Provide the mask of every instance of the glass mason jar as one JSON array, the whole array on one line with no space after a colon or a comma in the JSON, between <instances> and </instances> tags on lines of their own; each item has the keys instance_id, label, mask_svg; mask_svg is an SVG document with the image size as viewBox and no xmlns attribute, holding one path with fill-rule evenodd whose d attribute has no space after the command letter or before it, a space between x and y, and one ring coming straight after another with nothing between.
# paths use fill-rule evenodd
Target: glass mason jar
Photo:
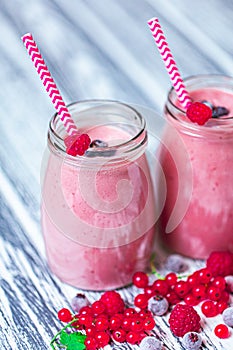
<instances>
[{"instance_id":1,"label":"glass mason jar","mask_svg":"<svg viewBox=\"0 0 233 350\"><path fill-rule=\"evenodd\" d=\"M185 81L187 89L193 101L207 101L216 107L223 106L229 110L229 114L218 118L211 118L203 127L189 121L177 100L176 92L171 88L165 107L165 114L166 124L158 156L162 169L159 178L165 178L167 187L159 191L164 194L166 190L165 202L159 221L159 235L164 247L171 251L180 253L193 258L206 258L213 250L229 250L233 253L233 78L217 75L201 75L190 77Z\"/></svg>"},{"instance_id":2,"label":"glass mason jar","mask_svg":"<svg viewBox=\"0 0 233 350\"><path fill-rule=\"evenodd\" d=\"M131 282L132 274L138 270L146 271L153 250L155 214L154 195L145 151L147 144L147 133L145 127L145 121L142 115L128 105L114 101L91 100L72 104L68 108L80 131L88 133L94 146L88 149L83 157L74 157L66 154L63 140L66 135L64 128L57 113L51 120L48 133L48 149L43 160L42 173L42 195L41 214L42 226L48 262L51 269L61 280L78 288L90 290L105 290L123 286Z\"/></svg>"}]
</instances>

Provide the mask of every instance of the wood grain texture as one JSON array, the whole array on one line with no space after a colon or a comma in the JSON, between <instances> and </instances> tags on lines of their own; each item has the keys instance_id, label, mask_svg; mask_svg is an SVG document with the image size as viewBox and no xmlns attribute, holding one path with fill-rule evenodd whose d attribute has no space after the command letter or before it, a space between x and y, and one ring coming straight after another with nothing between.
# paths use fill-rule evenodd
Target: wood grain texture
<instances>
[{"instance_id":1,"label":"wood grain texture","mask_svg":"<svg viewBox=\"0 0 233 350\"><path fill-rule=\"evenodd\" d=\"M32 32L39 46L49 68L67 103L83 99L98 98L108 98L147 106L161 113L170 82L146 23L148 19L155 16L159 17L174 56L183 76L201 73L233 74L232 50L233 46L233 2L229 0L194 1L134 0L1 0L0 5L0 83L0 128L1 132L0 151L0 331L0 349L27 350L48 349L50 340L61 326L56 317L57 309L70 306L70 300L78 290L60 282L48 269L40 229L40 166L46 143L46 136L49 118L54 112L53 107L45 93L23 46L20 37L27 32ZM220 316L215 320L210 320L205 326L203 349L232 350L233 337L220 342L213 334L213 325L222 320ZM167 317L156 318L157 326L155 333L164 343L163 349L182 349L180 340L172 336L167 321ZM135 287L119 290L126 301L131 304L136 291ZM112 349L137 349L137 346L121 345L114 344ZM88 296L91 302L98 298L100 294L95 292L89 292ZM190 268L198 267L200 263L193 261Z\"/></svg>"}]
</instances>

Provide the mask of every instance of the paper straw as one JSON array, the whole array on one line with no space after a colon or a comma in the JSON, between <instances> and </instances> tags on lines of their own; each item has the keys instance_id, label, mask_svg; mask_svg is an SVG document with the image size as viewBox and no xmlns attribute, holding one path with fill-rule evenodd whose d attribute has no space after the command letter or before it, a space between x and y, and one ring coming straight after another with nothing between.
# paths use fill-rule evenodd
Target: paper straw
<instances>
[{"instance_id":1,"label":"paper straw","mask_svg":"<svg viewBox=\"0 0 233 350\"><path fill-rule=\"evenodd\" d=\"M68 135L72 135L77 134L77 128L68 110L58 89L40 53L36 43L30 33L28 33L22 36L22 40L35 67L39 76L43 83L55 108L59 114L60 118L63 123Z\"/></svg>"},{"instance_id":2,"label":"paper straw","mask_svg":"<svg viewBox=\"0 0 233 350\"><path fill-rule=\"evenodd\" d=\"M152 18L147 22L154 38L159 51L164 62L174 88L177 94L179 100L183 108L186 109L190 103L191 99L187 91L184 83L182 79L172 54L170 50L162 29L157 18Z\"/></svg>"}]
</instances>

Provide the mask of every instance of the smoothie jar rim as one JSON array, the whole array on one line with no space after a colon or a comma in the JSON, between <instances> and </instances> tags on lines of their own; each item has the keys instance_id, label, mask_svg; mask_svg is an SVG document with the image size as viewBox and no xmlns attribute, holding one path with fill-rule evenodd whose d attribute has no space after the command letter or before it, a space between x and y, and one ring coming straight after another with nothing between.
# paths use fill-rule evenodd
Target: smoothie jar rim
<instances>
[{"instance_id":1,"label":"smoothie jar rim","mask_svg":"<svg viewBox=\"0 0 233 350\"><path fill-rule=\"evenodd\" d=\"M89 112L84 106L103 107L107 106L120 109L122 108L122 117L124 114L124 110L128 113L132 115L138 124L134 134L129 134L129 139L113 146L89 148L87 155L81 156L72 156L67 154L65 149L64 138L67 135L59 117L58 113L55 113L50 120L48 134L48 145L51 151L60 157L65 158L66 162L73 163L77 163L77 161L82 160L82 167L85 163L90 166L93 166L102 162L104 157L108 159L108 164L118 163L127 158L138 158L145 150L147 143L147 139L146 122L143 116L133 107L126 103L117 100L97 99L88 99L70 103L67 107L70 113L74 112L76 107L85 108L79 112ZM79 118L77 118L77 126L79 130ZM56 127L58 123L60 127ZM95 156L91 156L95 153Z\"/></svg>"},{"instance_id":2,"label":"smoothie jar rim","mask_svg":"<svg viewBox=\"0 0 233 350\"><path fill-rule=\"evenodd\" d=\"M227 116L226 117L212 118L204 125L199 125L188 120L184 108L178 103L177 105L177 95L173 86L169 91L167 101L165 108L168 112L173 121L194 133L200 134L204 132L212 133L217 132L222 132L222 131L231 133L233 130L233 115ZM216 89L221 88L226 91L231 92L233 97L233 77L225 75L219 74L200 74L186 77L184 80L185 85L188 92L194 91L202 88L206 89L210 88L214 88Z\"/></svg>"}]
</instances>

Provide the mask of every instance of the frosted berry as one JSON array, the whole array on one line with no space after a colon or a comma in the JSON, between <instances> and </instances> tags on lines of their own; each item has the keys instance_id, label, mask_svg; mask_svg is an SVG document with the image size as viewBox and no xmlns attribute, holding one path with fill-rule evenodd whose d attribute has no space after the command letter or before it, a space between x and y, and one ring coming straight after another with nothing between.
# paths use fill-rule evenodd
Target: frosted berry
<instances>
[{"instance_id":1,"label":"frosted berry","mask_svg":"<svg viewBox=\"0 0 233 350\"><path fill-rule=\"evenodd\" d=\"M220 324L215 327L214 332L217 337L221 339L225 339L229 337L230 336L230 332L228 328L225 324Z\"/></svg>"},{"instance_id":2,"label":"frosted berry","mask_svg":"<svg viewBox=\"0 0 233 350\"><path fill-rule=\"evenodd\" d=\"M124 311L125 305L123 300L118 292L114 291L107 291L101 296L100 300L105 306L106 311L109 315L113 315L117 313L121 313Z\"/></svg>"},{"instance_id":3,"label":"frosted berry","mask_svg":"<svg viewBox=\"0 0 233 350\"><path fill-rule=\"evenodd\" d=\"M212 252L208 258L206 264L209 270L211 270L213 276L222 276L224 277L228 275L232 275L233 273L233 254L227 251L222 251L224 252Z\"/></svg>"},{"instance_id":4,"label":"frosted berry","mask_svg":"<svg viewBox=\"0 0 233 350\"><path fill-rule=\"evenodd\" d=\"M148 286L149 280L147 274L143 272L139 271L140 272L136 272L133 276L132 280L134 285L139 288L144 288Z\"/></svg>"},{"instance_id":5,"label":"frosted berry","mask_svg":"<svg viewBox=\"0 0 233 350\"><path fill-rule=\"evenodd\" d=\"M212 111L210 107L200 102L193 102L195 103L191 103L188 107L186 113L187 116L191 121L200 125L204 125L212 116Z\"/></svg>"},{"instance_id":6,"label":"frosted berry","mask_svg":"<svg viewBox=\"0 0 233 350\"><path fill-rule=\"evenodd\" d=\"M148 308L153 314L157 316L161 316L165 314L167 311L169 307L169 304L166 298L164 298L161 296L155 296L151 298L150 298L148 302Z\"/></svg>"},{"instance_id":7,"label":"frosted berry","mask_svg":"<svg viewBox=\"0 0 233 350\"><path fill-rule=\"evenodd\" d=\"M200 335L196 332L189 332L185 334L182 340L182 344L183 346L186 350L196 350L200 349L202 343L202 339Z\"/></svg>"},{"instance_id":8,"label":"frosted berry","mask_svg":"<svg viewBox=\"0 0 233 350\"><path fill-rule=\"evenodd\" d=\"M76 296L72 298L71 303L72 308L75 312L79 312L83 307L88 305L90 304L87 298L84 294L80 293L76 294Z\"/></svg>"},{"instance_id":9,"label":"frosted berry","mask_svg":"<svg viewBox=\"0 0 233 350\"><path fill-rule=\"evenodd\" d=\"M187 264L182 257L177 254L172 254L166 259L165 268L170 271L172 272L179 273L184 272L186 269L187 271L188 266Z\"/></svg>"},{"instance_id":10,"label":"frosted berry","mask_svg":"<svg viewBox=\"0 0 233 350\"><path fill-rule=\"evenodd\" d=\"M162 343L154 337L152 336L146 336L140 343L140 349L143 350L161 350L162 348Z\"/></svg>"},{"instance_id":11,"label":"frosted berry","mask_svg":"<svg viewBox=\"0 0 233 350\"><path fill-rule=\"evenodd\" d=\"M180 304L177 304L172 311L169 318L169 322L171 330L173 334L179 337L183 337L186 333L191 332L198 332L200 328L200 317L196 311L192 306Z\"/></svg>"},{"instance_id":12,"label":"frosted berry","mask_svg":"<svg viewBox=\"0 0 233 350\"><path fill-rule=\"evenodd\" d=\"M58 317L60 321L65 322L70 322L72 319L72 315L69 309L65 308L63 308L59 310L58 313Z\"/></svg>"},{"instance_id":13,"label":"frosted berry","mask_svg":"<svg viewBox=\"0 0 233 350\"><path fill-rule=\"evenodd\" d=\"M224 323L230 327L233 327L233 307L228 307L230 308L226 308L223 312L223 315L222 313Z\"/></svg>"},{"instance_id":14,"label":"frosted berry","mask_svg":"<svg viewBox=\"0 0 233 350\"><path fill-rule=\"evenodd\" d=\"M233 276L227 276L225 277L226 285L226 290L231 293L233 293Z\"/></svg>"},{"instance_id":15,"label":"frosted berry","mask_svg":"<svg viewBox=\"0 0 233 350\"><path fill-rule=\"evenodd\" d=\"M75 135L67 136L64 141L66 148L67 155L68 154L74 156L80 155L79 156L85 155L84 154L89 147L91 142L90 137L86 134L77 134Z\"/></svg>"}]
</instances>

